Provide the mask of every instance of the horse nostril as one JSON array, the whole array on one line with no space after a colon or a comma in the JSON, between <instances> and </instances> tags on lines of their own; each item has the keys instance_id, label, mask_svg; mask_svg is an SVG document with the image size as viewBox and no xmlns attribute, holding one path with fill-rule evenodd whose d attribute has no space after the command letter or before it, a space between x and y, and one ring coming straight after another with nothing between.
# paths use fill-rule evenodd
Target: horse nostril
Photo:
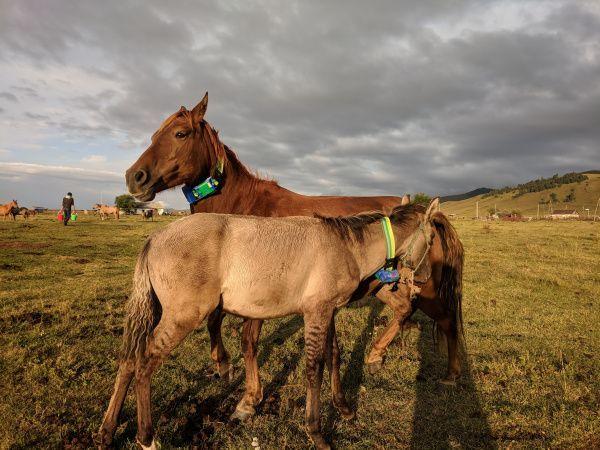
<instances>
[{"instance_id":1,"label":"horse nostril","mask_svg":"<svg viewBox=\"0 0 600 450\"><path fill-rule=\"evenodd\" d=\"M146 171L142 170L138 170L134 175L134 178L135 182L139 185L143 185L146 181L148 179L148 175Z\"/></svg>"}]
</instances>

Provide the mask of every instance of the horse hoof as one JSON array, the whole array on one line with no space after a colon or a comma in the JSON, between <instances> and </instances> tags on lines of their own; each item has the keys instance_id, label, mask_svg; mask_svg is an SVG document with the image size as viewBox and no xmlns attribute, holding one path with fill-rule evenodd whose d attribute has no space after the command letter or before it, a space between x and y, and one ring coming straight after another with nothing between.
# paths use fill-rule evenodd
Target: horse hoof
<instances>
[{"instance_id":1,"label":"horse hoof","mask_svg":"<svg viewBox=\"0 0 600 450\"><path fill-rule=\"evenodd\" d=\"M247 409L245 408L241 408L238 406L234 412L230 417L231 422L232 421L238 421L242 422L245 421L254 415L255 415L255 408L251 407Z\"/></svg>"},{"instance_id":2,"label":"horse hoof","mask_svg":"<svg viewBox=\"0 0 600 450\"><path fill-rule=\"evenodd\" d=\"M218 374L219 378L229 382L233 381L234 374L233 367L234 366L228 366L227 368L219 370Z\"/></svg>"},{"instance_id":3,"label":"horse hoof","mask_svg":"<svg viewBox=\"0 0 600 450\"><path fill-rule=\"evenodd\" d=\"M324 439L321 434L314 433L310 433L309 435L315 446L318 450L331 450L331 447Z\"/></svg>"},{"instance_id":4,"label":"horse hoof","mask_svg":"<svg viewBox=\"0 0 600 450\"><path fill-rule=\"evenodd\" d=\"M108 429L101 428L95 436L93 436L94 441L97 446L98 450L104 450L112 448L112 434Z\"/></svg>"},{"instance_id":5,"label":"horse hoof","mask_svg":"<svg viewBox=\"0 0 600 450\"><path fill-rule=\"evenodd\" d=\"M456 379L452 377L446 377L444 378L439 380L439 383L443 385L452 387L456 386Z\"/></svg>"},{"instance_id":6,"label":"horse hoof","mask_svg":"<svg viewBox=\"0 0 600 450\"><path fill-rule=\"evenodd\" d=\"M383 360L379 360L377 361L368 363L367 367L370 374L374 374L381 370L383 366Z\"/></svg>"},{"instance_id":7,"label":"horse hoof","mask_svg":"<svg viewBox=\"0 0 600 450\"><path fill-rule=\"evenodd\" d=\"M142 444L139 440L136 440L136 442L139 448L140 448L143 450L157 450L159 447L154 439L153 439L149 446L146 446Z\"/></svg>"},{"instance_id":8,"label":"horse hoof","mask_svg":"<svg viewBox=\"0 0 600 450\"><path fill-rule=\"evenodd\" d=\"M350 407L347 407L343 408L338 408L338 410L341 415L343 419L348 421L353 420L356 416L356 414L354 410L353 411Z\"/></svg>"}]
</instances>

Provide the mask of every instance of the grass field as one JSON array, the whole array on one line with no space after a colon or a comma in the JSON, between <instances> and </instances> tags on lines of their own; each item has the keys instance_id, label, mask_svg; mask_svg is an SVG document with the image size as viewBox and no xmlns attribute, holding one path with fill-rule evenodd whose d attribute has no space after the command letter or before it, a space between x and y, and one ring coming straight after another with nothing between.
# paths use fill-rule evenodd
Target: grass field
<instances>
[{"instance_id":1,"label":"grass field","mask_svg":"<svg viewBox=\"0 0 600 450\"><path fill-rule=\"evenodd\" d=\"M600 442L600 223L578 222L483 223L457 220L456 225L466 249L464 312L467 344L463 378L455 389L436 383L444 373L445 359L433 351L430 320L418 313L415 317L423 327L392 343L384 369L373 376L364 371L363 360L374 335L386 324L388 312L376 300L340 310L336 322L343 351L342 379L351 403L359 408L356 420L345 423L331 406L327 381L323 389L323 424L327 435L338 448L599 448ZM135 258L146 236L172 219L165 218L152 223L129 217L117 222L82 216L80 222L65 228L47 215L27 221L0 221L0 448L89 448L111 393L122 326L123 306L128 295ZM165 448L249 448L253 437L258 437L262 449L306 448L308 441L304 429L304 362L301 318L291 317L271 321L264 327L260 350L260 362L266 397L255 418L244 424L227 422L242 391L241 357L239 347L240 318L225 319L225 340L238 370L233 382L211 379L208 335L204 327L186 340L153 378L153 413L158 439ZM133 395L129 395L116 438L118 447L133 448L136 427Z\"/></svg>"},{"instance_id":2,"label":"grass field","mask_svg":"<svg viewBox=\"0 0 600 450\"><path fill-rule=\"evenodd\" d=\"M551 192L557 193L558 203L553 204L553 209L576 209L582 217L587 215L586 207L590 209L589 215L593 216L600 194L600 174L587 173L588 180L578 183L565 184L557 188L527 194L514 198L515 191L484 198L480 195L465 200L446 202L441 205L444 212L467 218L476 217L476 202L479 201L479 217L485 217L490 209L509 212L516 210L526 216L537 217L537 204L542 198L549 201ZM572 188L574 190L575 201L571 203L564 203L563 201ZM549 205L540 205L540 218L549 213Z\"/></svg>"}]
</instances>

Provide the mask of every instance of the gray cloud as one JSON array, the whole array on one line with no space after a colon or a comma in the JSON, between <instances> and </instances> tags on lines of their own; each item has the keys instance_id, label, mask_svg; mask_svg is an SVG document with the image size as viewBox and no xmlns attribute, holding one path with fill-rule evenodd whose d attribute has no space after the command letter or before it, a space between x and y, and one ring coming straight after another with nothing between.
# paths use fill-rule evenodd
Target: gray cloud
<instances>
[{"instance_id":1,"label":"gray cloud","mask_svg":"<svg viewBox=\"0 0 600 450\"><path fill-rule=\"evenodd\" d=\"M459 192L482 186L498 186L560 172L597 168L600 162L597 144L600 137L600 9L591 2L441 1L390 1L369 5L359 1L323 2L179 2L177 8L163 2L82 2L49 5L41 1L6 2L0 21L0 61L14 60L39 68L74 68L105 87L59 97L64 113L45 122L58 136L75 135L90 142L109 136L119 140L123 161L134 161L162 120L181 105L192 107L207 90L210 96L207 118L221 133L221 138L249 165L278 179L285 186L308 193L396 193L423 191L433 193ZM24 96L46 98L59 83L73 83L69 76L41 77L36 81L15 73L14 91ZM31 111L40 120L48 113Z\"/></svg>"},{"instance_id":2,"label":"gray cloud","mask_svg":"<svg viewBox=\"0 0 600 450\"><path fill-rule=\"evenodd\" d=\"M18 102L18 98L13 94L9 92L1 92L0 94L0 98L3 98L14 102Z\"/></svg>"}]
</instances>

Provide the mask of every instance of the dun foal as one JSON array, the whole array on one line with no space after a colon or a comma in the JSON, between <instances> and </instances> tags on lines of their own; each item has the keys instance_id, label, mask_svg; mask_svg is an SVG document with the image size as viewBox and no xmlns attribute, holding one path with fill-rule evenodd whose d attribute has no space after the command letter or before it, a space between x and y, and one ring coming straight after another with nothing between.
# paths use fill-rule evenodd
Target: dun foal
<instances>
[{"instance_id":1,"label":"dun foal","mask_svg":"<svg viewBox=\"0 0 600 450\"><path fill-rule=\"evenodd\" d=\"M383 213L372 213L342 218L322 218L300 217L272 218L211 214L194 215L174 222L148 239L137 261L124 334L123 352L112 397L99 434L102 445L110 444L128 387L135 374L138 422L137 440L143 448L155 448L151 416L150 382L152 374L177 345L219 307L229 313L252 319L267 319L300 313L304 317L307 385L306 422L308 433L319 450L329 448L320 431L320 392L324 363L330 367L333 404L347 417L353 417L342 390L339 373L339 354L333 317L336 309L346 304L361 283L384 265L386 258L386 239L380 223ZM389 217L397 246L395 256L418 277L429 278L431 271L426 255L433 238L433 216L439 206L436 198L426 210L411 205L396 207Z\"/></svg>"},{"instance_id":2,"label":"dun foal","mask_svg":"<svg viewBox=\"0 0 600 450\"><path fill-rule=\"evenodd\" d=\"M166 119L152 136L151 144L127 171L126 180L130 192L140 200L149 201L159 192L181 185L191 188L214 174L222 161L220 186L217 192L191 205L191 213L216 213L274 217L323 215L332 217L352 215L367 211L388 211L409 199L390 196L364 197L320 196L307 196L288 190L274 182L257 177L242 163L231 149L220 141L218 134L205 119L209 99L207 95L190 111L183 107ZM374 343L366 361L370 372L375 372L382 367L387 348L416 307L434 320L447 339L448 365L444 383L452 384L460 376L460 363L457 345L462 327L461 313L463 253L462 245L455 230L443 213L435 216L434 238L427 258L432 270L432 276L422 284L420 293L413 303L403 288L395 291L381 288L375 295L394 311L394 317ZM259 337L263 321L259 319L246 319L243 326L242 343L246 376L246 389L232 417L242 419L255 414L255 408L262 400L263 392L260 380L257 355ZM223 377L232 376L230 359L222 341L221 326L225 314L220 307L206 319L211 341L211 354L219 374ZM361 288L363 296L377 289L377 284L368 279Z\"/></svg>"}]
</instances>

